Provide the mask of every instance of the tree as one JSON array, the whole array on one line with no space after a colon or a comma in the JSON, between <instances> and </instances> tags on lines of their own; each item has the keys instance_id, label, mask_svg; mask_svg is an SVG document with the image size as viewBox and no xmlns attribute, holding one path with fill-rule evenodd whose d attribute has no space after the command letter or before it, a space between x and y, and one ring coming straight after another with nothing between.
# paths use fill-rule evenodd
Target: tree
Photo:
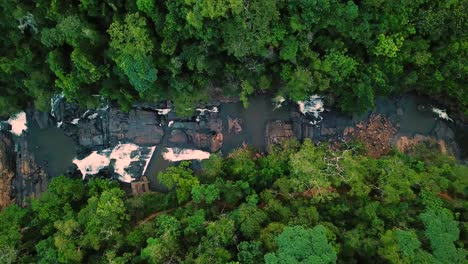
<instances>
[{"instance_id":1,"label":"tree","mask_svg":"<svg viewBox=\"0 0 468 264\"><path fill-rule=\"evenodd\" d=\"M147 94L147 92L155 90L155 82L157 79L157 71L152 56L154 46L148 30L145 18L138 13L126 15L124 23L117 21L113 23L108 30L108 32L111 38L110 43L111 57L116 63L118 67L127 77L131 85L142 95Z\"/></svg>"},{"instance_id":2,"label":"tree","mask_svg":"<svg viewBox=\"0 0 468 264\"><path fill-rule=\"evenodd\" d=\"M243 241L238 245L239 249L239 253L237 255L238 259L240 263L250 264L254 264L262 262L262 257L263 255L261 249L261 243L257 241Z\"/></svg>"},{"instance_id":3,"label":"tree","mask_svg":"<svg viewBox=\"0 0 468 264\"><path fill-rule=\"evenodd\" d=\"M332 185L332 178L325 170L327 166L323 158L326 154L324 150L318 147L315 147L313 143L310 139L306 139L301 148L297 153L291 155L290 160L290 169L293 177L289 180L293 189L297 192L303 192L307 190L311 190L314 193L318 200L325 199L330 197L334 194L328 190Z\"/></svg>"},{"instance_id":4,"label":"tree","mask_svg":"<svg viewBox=\"0 0 468 264\"><path fill-rule=\"evenodd\" d=\"M78 221L84 228L84 233L83 238L80 244L83 246L98 250L101 248L106 246L106 243L112 243L119 239L121 229L122 229L129 219L123 199L124 195L123 191L117 188L111 188L113 189L103 191L100 196L94 196L88 199L87 205L78 213Z\"/></svg>"},{"instance_id":5,"label":"tree","mask_svg":"<svg viewBox=\"0 0 468 264\"><path fill-rule=\"evenodd\" d=\"M381 239L383 246L379 251L380 254L391 263L435 263L436 261L428 252L424 251L421 247L421 243L418 238L414 231L398 230L394 231L390 230L387 230Z\"/></svg>"},{"instance_id":6,"label":"tree","mask_svg":"<svg viewBox=\"0 0 468 264\"><path fill-rule=\"evenodd\" d=\"M261 230L263 224L267 219L266 213L259 209L254 205L243 204L238 209L236 222L240 225L239 229L243 235L249 239L255 239L259 234Z\"/></svg>"},{"instance_id":7,"label":"tree","mask_svg":"<svg viewBox=\"0 0 468 264\"><path fill-rule=\"evenodd\" d=\"M327 241L326 227L319 225L311 229L306 229L300 226L286 227L282 233L275 239L278 244L278 249L273 253L269 253L264 256L266 264L275 263L335 263L337 259L336 251Z\"/></svg>"},{"instance_id":8,"label":"tree","mask_svg":"<svg viewBox=\"0 0 468 264\"><path fill-rule=\"evenodd\" d=\"M15 263L18 259L19 254L20 256L21 242L23 235L21 229L27 213L25 210L15 205L13 205L4 209L0 214L0 263Z\"/></svg>"},{"instance_id":9,"label":"tree","mask_svg":"<svg viewBox=\"0 0 468 264\"><path fill-rule=\"evenodd\" d=\"M214 201L219 199L220 195L220 190L213 184L209 184L211 185L198 185L194 187L193 188L191 192L192 193L192 197L195 203L200 203L204 201L208 204L212 204Z\"/></svg>"},{"instance_id":10,"label":"tree","mask_svg":"<svg viewBox=\"0 0 468 264\"><path fill-rule=\"evenodd\" d=\"M179 204L186 202L190 198L192 191L195 187L199 186L199 182L197 178L193 176L192 171L187 167L191 164L185 161L180 163L178 167L169 167L165 172L161 172L158 176L158 180L168 188L170 189L175 188L176 193Z\"/></svg>"},{"instance_id":11,"label":"tree","mask_svg":"<svg viewBox=\"0 0 468 264\"><path fill-rule=\"evenodd\" d=\"M301 68L297 68L292 74L289 78L285 86L285 90L293 101L300 101L306 99L310 95L314 93L312 82L312 75L308 69Z\"/></svg>"},{"instance_id":12,"label":"tree","mask_svg":"<svg viewBox=\"0 0 468 264\"><path fill-rule=\"evenodd\" d=\"M41 232L44 234L48 234L53 230L53 226L56 221L64 218L68 215L72 214L73 210L72 204L81 202L84 197L85 191L83 182L80 180L71 179L63 176L54 178L49 185L47 192L43 193L39 199L32 201L31 208L36 213L38 222L39 220L42 228Z\"/></svg>"},{"instance_id":13,"label":"tree","mask_svg":"<svg viewBox=\"0 0 468 264\"><path fill-rule=\"evenodd\" d=\"M462 248L456 248L454 244L459 238L459 230L457 226L457 222L453 220L452 212L444 208L439 208L439 210L429 209L420 215L420 217L425 227L424 235L429 239L434 257L441 263L462 263L465 261L468 252Z\"/></svg>"},{"instance_id":14,"label":"tree","mask_svg":"<svg viewBox=\"0 0 468 264\"><path fill-rule=\"evenodd\" d=\"M253 183L255 179L256 173L256 163L253 157L254 154L252 150L247 148L240 148L231 152L231 153L227 162L227 167L230 174L238 179L241 179L247 182Z\"/></svg>"},{"instance_id":15,"label":"tree","mask_svg":"<svg viewBox=\"0 0 468 264\"><path fill-rule=\"evenodd\" d=\"M84 252L80 249L81 227L79 223L74 219L71 219L63 221L59 220L54 223L54 227L58 230L54 235L54 245L57 250L57 258L58 262L63 263L79 263L83 261L84 257ZM46 257L41 260L45 261Z\"/></svg>"},{"instance_id":16,"label":"tree","mask_svg":"<svg viewBox=\"0 0 468 264\"><path fill-rule=\"evenodd\" d=\"M157 225L158 229L157 234L155 238L148 238L147 242L147 246L143 249L141 253L142 257L148 260L152 263L156 263L171 262L172 259L177 259L177 255L175 254L179 248L178 239L180 235L180 224L177 219L171 216L163 215L157 218Z\"/></svg>"}]
</instances>

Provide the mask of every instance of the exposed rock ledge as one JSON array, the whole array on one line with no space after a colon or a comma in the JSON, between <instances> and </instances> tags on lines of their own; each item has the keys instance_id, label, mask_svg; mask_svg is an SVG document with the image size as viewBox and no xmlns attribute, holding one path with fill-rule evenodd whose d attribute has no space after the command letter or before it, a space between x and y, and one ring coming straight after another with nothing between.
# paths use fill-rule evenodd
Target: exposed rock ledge
<instances>
[{"instance_id":1,"label":"exposed rock ledge","mask_svg":"<svg viewBox=\"0 0 468 264\"><path fill-rule=\"evenodd\" d=\"M14 201L14 196L12 188L13 181L15 176L16 160L16 156L14 150L14 143L11 134L7 132L0 131L0 210L13 203Z\"/></svg>"}]
</instances>

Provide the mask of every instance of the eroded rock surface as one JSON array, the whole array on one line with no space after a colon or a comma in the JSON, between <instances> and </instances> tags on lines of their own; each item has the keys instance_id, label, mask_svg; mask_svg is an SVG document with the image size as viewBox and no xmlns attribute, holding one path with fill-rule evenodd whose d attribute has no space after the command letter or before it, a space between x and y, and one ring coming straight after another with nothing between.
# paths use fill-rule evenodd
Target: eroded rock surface
<instances>
[{"instance_id":1,"label":"eroded rock surface","mask_svg":"<svg viewBox=\"0 0 468 264\"><path fill-rule=\"evenodd\" d=\"M18 204L23 206L27 205L29 198L36 198L47 189L49 178L45 169L37 162L37 158L31 150L25 137L21 137L17 144L19 147L17 152L15 185L16 199Z\"/></svg>"},{"instance_id":2,"label":"eroded rock surface","mask_svg":"<svg viewBox=\"0 0 468 264\"><path fill-rule=\"evenodd\" d=\"M398 150L404 153L407 153L414 149L417 145L424 143L427 143L433 145L437 145L439 149L442 154L447 154L447 146L445 141L443 140L438 140L433 137L429 136L420 135L418 134L413 137L403 136L399 137L396 142L396 146Z\"/></svg>"},{"instance_id":3,"label":"eroded rock surface","mask_svg":"<svg viewBox=\"0 0 468 264\"><path fill-rule=\"evenodd\" d=\"M242 126L242 119L238 118L234 118L228 117L228 131L229 133L238 134L242 132L243 131Z\"/></svg>"},{"instance_id":4,"label":"eroded rock surface","mask_svg":"<svg viewBox=\"0 0 468 264\"><path fill-rule=\"evenodd\" d=\"M379 157L387 154L391 151L392 147L391 143L394 136L396 132L396 127L386 118L381 115L372 115L367 122L361 122L356 125L356 128L345 128L344 133L345 139L350 140L358 139L365 145L367 150L367 154L372 157Z\"/></svg>"},{"instance_id":5,"label":"eroded rock surface","mask_svg":"<svg viewBox=\"0 0 468 264\"><path fill-rule=\"evenodd\" d=\"M161 140L164 135L164 130L159 125L157 112L146 111L138 109L131 110L129 113L125 113L115 108L111 108L109 114L109 136L111 145L115 145L123 141L127 141L142 145L155 145L161 143Z\"/></svg>"},{"instance_id":6,"label":"eroded rock surface","mask_svg":"<svg viewBox=\"0 0 468 264\"><path fill-rule=\"evenodd\" d=\"M12 188L13 181L15 176L16 164L16 156L14 150L14 143L11 134L6 132L0 131L0 210L1 210L10 204L14 202L14 194Z\"/></svg>"},{"instance_id":7,"label":"eroded rock surface","mask_svg":"<svg viewBox=\"0 0 468 264\"><path fill-rule=\"evenodd\" d=\"M266 136L267 146L269 147L274 144L279 144L284 141L290 139L295 138L294 133L292 127L292 125L283 121L271 121L273 122L268 122L268 123L266 127Z\"/></svg>"}]
</instances>

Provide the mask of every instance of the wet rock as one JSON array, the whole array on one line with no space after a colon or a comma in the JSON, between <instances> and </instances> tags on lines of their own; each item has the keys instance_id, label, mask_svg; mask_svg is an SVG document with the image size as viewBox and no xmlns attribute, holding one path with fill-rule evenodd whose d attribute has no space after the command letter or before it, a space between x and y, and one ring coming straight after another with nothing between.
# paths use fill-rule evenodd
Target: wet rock
<instances>
[{"instance_id":1,"label":"wet rock","mask_svg":"<svg viewBox=\"0 0 468 264\"><path fill-rule=\"evenodd\" d=\"M111 145L116 145L120 142L132 142L141 145L152 145L159 144L164 134L164 130L159 125L157 113L150 111L146 111L138 109L131 110L128 114L114 108L111 108L109 114L109 137Z\"/></svg>"},{"instance_id":2,"label":"wet rock","mask_svg":"<svg viewBox=\"0 0 468 264\"><path fill-rule=\"evenodd\" d=\"M12 128L12 127L9 123L0 121L0 131L4 131L7 132L11 130Z\"/></svg>"},{"instance_id":3,"label":"wet rock","mask_svg":"<svg viewBox=\"0 0 468 264\"><path fill-rule=\"evenodd\" d=\"M222 119L218 118L212 118L214 119L209 119L207 123L207 126L210 131L214 131L218 133L221 133L223 130L223 124Z\"/></svg>"},{"instance_id":4,"label":"wet rock","mask_svg":"<svg viewBox=\"0 0 468 264\"><path fill-rule=\"evenodd\" d=\"M45 112L41 112L41 111L36 110L34 111L33 112L33 118L36 122L37 123L39 128L42 129L48 128L49 127L54 126L54 122L50 117L49 113Z\"/></svg>"},{"instance_id":5,"label":"wet rock","mask_svg":"<svg viewBox=\"0 0 468 264\"><path fill-rule=\"evenodd\" d=\"M233 134L238 134L242 132L243 131L242 127L242 123L243 123L242 119L238 118L234 118L228 117L228 131L230 134L235 133Z\"/></svg>"},{"instance_id":6,"label":"wet rock","mask_svg":"<svg viewBox=\"0 0 468 264\"><path fill-rule=\"evenodd\" d=\"M31 150L25 137L23 135L17 143L19 147L18 147L16 163L16 176L15 180L16 200L17 203L22 206L26 206L29 198L35 198L39 197L41 193L47 190L49 179L47 172L38 162L37 158Z\"/></svg>"},{"instance_id":7,"label":"wet rock","mask_svg":"<svg viewBox=\"0 0 468 264\"><path fill-rule=\"evenodd\" d=\"M105 138L105 134L101 120L97 119L89 120L91 119L83 119L76 125L77 131L78 141L79 145L86 147L92 147L101 146L105 144L104 140Z\"/></svg>"},{"instance_id":8,"label":"wet rock","mask_svg":"<svg viewBox=\"0 0 468 264\"><path fill-rule=\"evenodd\" d=\"M320 132L322 136L331 136L335 134L336 132L336 130L332 128L327 128L329 127L322 126Z\"/></svg>"},{"instance_id":9,"label":"wet rock","mask_svg":"<svg viewBox=\"0 0 468 264\"><path fill-rule=\"evenodd\" d=\"M302 138L308 138L313 139L314 137L314 133L315 127L307 123L308 124L303 124L302 133L301 139ZM293 128L294 130L294 125ZM297 133L296 134L297 136Z\"/></svg>"},{"instance_id":10,"label":"wet rock","mask_svg":"<svg viewBox=\"0 0 468 264\"><path fill-rule=\"evenodd\" d=\"M194 145L198 148L203 149L210 149L211 147L211 139L212 135L205 133L197 132L194 134L193 141Z\"/></svg>"},{"instance_id":11,"label":"wet rock","mask_svg":"<svg viewBox=\"0 0 468 264\"><path fill-rule=\"evenodd\" d=\"M224 137L222 133L218 133L214 135L213 135L211 139L211 143L210 150L212 152L216 152L221 149L221 148L223 144Z\"/></svg>"},{"instance_id":12,"label":"wet rock","mask_svg":"<svg viewBox=\"0 0 468 264\"><path fill-rule=\"evenodd\" d=\"M283 121L276 120L278 121L272 121L267 123L266 130L266 134L267 146L269 147L274 144L279 144L284 141L290 139L294 138L294 133L292 127L292 125Z\"/></svg>"},{"instance_id":13,"label":"wet rock","mask_svg":"<svg viewBox=\"0 0 468 264\"><path fill-rule=\"evenodd\" d=\"M346 127L343 131L343 135L345 138L350 136L354 134L354 130L355 131L353 127Z\"/></svg>"},{"instance_id":14,"label":"wet rock","mask_svg":"<svg viewBox=\"0 0 468 264\"><path fill-rule=\"evenodd\" d=\"M195 122L173 122L173 123L171 127L175 129L190 130L197 130L199 129L199 125Z\"/></svg>"},{"instance_id":15,"label":"wet rock","mask_svg":"<svg viewBox=\"0 0 468 264\"><path fill-rule=\"evenodd\" d=\"M187 143L187 137L185 133L181 130L177 129L175 129L171 131L171 136L170 134L169 142L174 143L180 144Z\"/></svg>"},{"instance_id":16,"label":"wet rock","mask_svg":"<svg viewBox=\"0 0 468 264\"><path fill-rule=\"evenodd\" d=\"M51 116L58 122L70 122L75 119L81 117L84 111L80 109L79 105L73 103L67 102L66 98L61 94L56 94L53 99L52 97L51 108Z\"/></svg>"},{"instance_id":17,"label":"wet rock","mask_svg":"<svg viewBox=\"0 0 468 264\"><path fill-rule=\"evenodd\" d=\"M439 120L436 124L436 125L433 131L435 135L438 139L453 140L455 137L455 135L452 129L448 126L447 126L446 122L442 121Z\"/></svg>"},{"instance_id":18,"label":"wet rock","mask_svg":"<svg viewBox=\"0 0 468 264\"><path fill-rule=\"evenodd\" d=\"M173 122L171 126L171 128L181 130L185 134L187 138L187 142L192 142L196 136L197 132L199 129L199 125L195 122Z\"/></svg>"},{"instance_id":19,"label":"wet rock","mask_svg":"<svg viewBox=\"0 0 468 264\"><path fill-rule=\"evenodd\" d=\"M16 164L16 155L14 149L14 143L11 134L7 132L0 131L0 210L1 210L14 202L14 195L12 187L13 181L15 176Z\"/></svg>"}]
</instances>

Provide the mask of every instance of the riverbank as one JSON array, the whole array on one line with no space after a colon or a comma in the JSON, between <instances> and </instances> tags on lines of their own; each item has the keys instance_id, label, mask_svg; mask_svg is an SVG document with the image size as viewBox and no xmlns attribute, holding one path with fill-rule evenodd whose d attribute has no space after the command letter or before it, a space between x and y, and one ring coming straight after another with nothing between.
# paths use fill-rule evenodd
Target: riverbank
<instances>
[{"instance_id":1,"label":"riverbank","mask_svg":"<svg viewBox=\"0 0 468 264\"><path fill-rule=\"evenodd\" d=\"M25 204L27 197L36 196L46 188L48 179L64 173L79 177L87 173L79 172L73 160L84 160L92 153L103 153L121 144L132 144L136 146L154 148L149 161L147 155L141 155L141 160L131 155L119 155L128 159L128 167L119 169L105 168L115 166L110 161L100 168L112 177L138 180L144 175L149 178L152 190L164 190L157 182L157 174L175 162L167 159L178 160L191 159L186 150L191 150L205 158L211 153L221 153L226 155L232 150L247 144L261 153L266 151L269 145L290 138L304 139L309 137L316 143L323 142L340 143L357 139L363 141L374 154L385 154L394 147L399 147L401 151L415 142L425 141L440 145L443 151L460 159L468 158L466 145L467 125L460 120L443 120L431 110L444 108L440 105L424 97L409 95L377 98L375 110L359 115L348 116L328 105L326 99L320 103L323 110L313 114L303 114L295 103L285 102L279 107L267 95L252 97L246 110L239 101L226 99L200 106L193 117L179 117L173 112L171 102L164 102L156 104L138 104L126 114L112 105L103 104L100 108L93 110L85 110L66 102L63 97L57 96L53 102L51 113L43 113L33 110L26 111L28 130L21 135L15 137L16 180L11 193L18 203ZM163 154L167 151L172 151L172 158ZM184 150L183 156L175 150ZM81 168L86 168L86 164L80 163ZM193 159L200 160L199 156Z\"/></svg>"}]
</instances>

